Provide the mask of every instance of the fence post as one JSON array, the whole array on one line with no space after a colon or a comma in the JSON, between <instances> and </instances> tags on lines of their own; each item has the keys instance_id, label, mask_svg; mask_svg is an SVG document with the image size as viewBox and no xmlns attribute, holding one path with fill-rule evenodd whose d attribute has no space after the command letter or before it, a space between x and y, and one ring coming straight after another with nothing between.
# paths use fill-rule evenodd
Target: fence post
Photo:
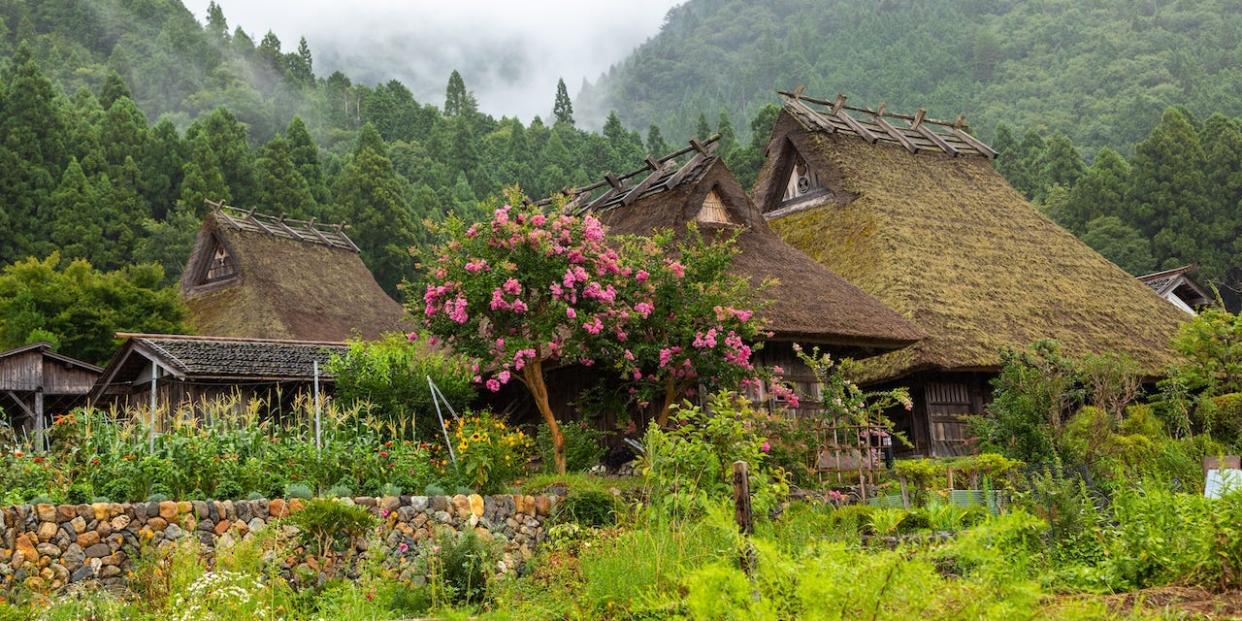
<instances>
[{"instance_id":1,"label":"fence post","mask_svg":"<svg viewBox=\"0 0 1242 621\"><path fill-rule=\"evenodd\" d=\"M746 535L753 534L754 529L748 475L748 465L745 461L739 460L733 463L733 480L735 507L735 518L742 533Z\"/></svg>"},{"instance_id":2,"label":"fence post","mask_svg":"<svg viewBox=\"0 0 1242 621\"><path fill-rule=\"evenodd\" d=\"M313 387L314 409L314 424L315 444L317 452L317 456L321 455L322 446L321 437L321 414L320 377L318 360L313 360Z\"/></svg>"},{"instance_id":3,"label":"fence post","mask_svg":"<svg viewBox=\"0 0 1242 621\"><path fill-rule=\"evenodd\" d=\"M908 510L910 507L910 502L908 493L907 482L905 477L899 477L900 486L903 508Z\"/></svg>"}]
</instances>

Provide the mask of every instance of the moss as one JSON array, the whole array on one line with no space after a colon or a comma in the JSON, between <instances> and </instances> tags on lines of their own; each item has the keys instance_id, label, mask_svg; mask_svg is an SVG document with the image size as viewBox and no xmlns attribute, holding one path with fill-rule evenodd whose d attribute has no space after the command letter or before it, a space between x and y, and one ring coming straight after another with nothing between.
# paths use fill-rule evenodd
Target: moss
<instances>
[{"instance_id":1,"label":"moss","mask_svg":"<svg viewBox=\"0 0 1242 621\"><path fill-rule=\"evenodd\" d=\"M812 165L840 176L844 191L856 197L845 206L830 204L774 219L770 224L785 240L915 322L929 337L909 348L867 360L863 367L866 379L893 378L923 368L969 369L997 367L1001 346L1020 347L1040 338L1056 338L1068 354L1119 352L1136 359L1144 372L1157 375L1175 358L1168 343L1185 317L1150 289L1052 222L1009 186L985 157L951 157L941 153L911 154L900 146L868 143L854 136L807 134L788 118L777 124L772 144L787 137ZM755 192L761 197L772 182L773 157L762 170Z\"/></svg>"}]
</instances>

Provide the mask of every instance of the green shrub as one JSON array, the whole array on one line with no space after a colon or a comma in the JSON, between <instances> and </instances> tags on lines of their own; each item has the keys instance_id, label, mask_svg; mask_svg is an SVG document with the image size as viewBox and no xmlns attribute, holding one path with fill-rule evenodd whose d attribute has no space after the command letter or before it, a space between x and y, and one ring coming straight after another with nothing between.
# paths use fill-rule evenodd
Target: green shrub
<instances>
[{"instance_id":1,"label":"green shrub","mask_svg":"<svg viewBox=\"0 0 1242 621\"><path fill-rule=\"evenodd\" d=\"M313 489L308 485L304 483L289 483L284 487L283 494L283 498L290 498L309 499L315 496Z\"/></svg>"},{"instance_id":2,"label":"green shrub","mask_svg":"<svg viewBox=\"0 0 1242 621\"><path fill-rule=\"evenodd\" d=\"M567 472L581 472L598 465L607 451L602 442L606 434L591 427L584 421L561 424L561 429L564 436L564 449ZM551 436L546 426L539 426L536 438L536 446L545 470L552 473L555 469L555 461Z\"/></svg>"},{"instance_id":3,"label":"green shrub","mask_svg":"<svg viewBox=\"0 0 1242 621\"><path fill-rule=\"evenodd\" d=\"M326 370L334 376L338 399L345 403L360 404L372 409L373 413L395 429L397 437L413 439L415 431L410 425L411 420L418 423L417 437L435 437L440 431L435 406L427 379L431 378L449 402L459 409L466 407L474 400L476 392L470 360L441 350L433 350L423 343L409 341L405 335L392 334L375 341L351 341L347 353L331 357Z\"/></svg>"},{"instance_id":4,"label":"green shrub","mask_svg":"<svg viewBox=\"0 0 1242 621\"><path fill-rule=\"evenodd\" d=\"M306 503L305 507L287 518L290 523L298 527L303 539L303 543L316 555L324 555L336 552L347 552L352 549L352 544L376 524L377 519L367 508L344 501L332 499L313 499Z\"/></svg>"},{"instance_id":5,"label":"green shrub","mask_svg":"<svg viewBox=\"0 0 1242 621\"><path fill-rule=\"evenodd\" d=\"M449 424L449 433L455 445L458 471L464 483L481 494L503 493L512 482L525 472L528 462L532 443L523 431L510 427L490 412L485 411L478 413L469 413ZM468 488L465 493L472 493Z\"/></svg>"},{"instance_id":6,"label":"green shrub","mask_svg":"<svg viewBox=\"0 0 1242 621\"><path fill-rule=\"evenodd\" d=\"M443 599L457 604L480 602L485 594L496 558L496 549L485 542L471 529L460 534L448 532L437 538L424 554L428 567L428 579L433 589L441 593L436 599Z\"/></svg>"},{"instance_id":7,"label":"green shrub","mask_svg":"<svg viewBox=\"0 0 1242 621\"><path fill-rule=\"evenodd\" d=\"M602 489L583 488L570 491L565 497L560 500L557 506L555 518L557 522L570 522L586 527L600 527L614 524L617 520L618 501L614 495L606 490Z\"/></svg>"},{"instance_id":8,"label":"green shrub","mask_svg":"<svg viewBox=\"0 0 1242 621\"><path fill-rule=\"evenodd\" d=\"M346 485L341 484L337 484L327 490L324 495L329 498L353 498L353 493L351 488Z\"/></svg>"}]
</instances>

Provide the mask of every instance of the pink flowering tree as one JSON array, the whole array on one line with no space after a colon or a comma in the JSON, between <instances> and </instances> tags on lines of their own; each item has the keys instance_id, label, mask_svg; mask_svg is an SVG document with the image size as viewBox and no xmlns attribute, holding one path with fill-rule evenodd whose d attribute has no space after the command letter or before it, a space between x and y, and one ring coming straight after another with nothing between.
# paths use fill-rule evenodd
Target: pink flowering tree
<instances>
[{"instance_id":1,"label":"pink flowering tree","mask_svg":"<svg viewBox=\"0 0 1242 621\"><path fill-rule=\"evenodd\" d=\"M444 225L447 239L430 266L420 312L425 328L459 352L477 360L474 380L494 392L513 380L526 386L551 433L558 472L564 472L564 438L549 402L545 371L551 365L582 364L616 372L637 404L656 405L656 423L665 425L672 404L698 387L733 387L758 374L751 361L751 345L761 330L756 316L743 305L749 285L727 273L735 251L730 243L707 243L694 232L676 242L670 233L650 238L605 238L604 226L594 217L546 213L511 196L511 203L495 210L490 221L468 225L452 218Z\"/></svg>"},{"instance_id":2,"label":"pink flowering tree","mask_svg":"<svg viewBox=\"0 0 1242 621\"><path fill-rule=\"evenodd\" d=\"M624 256L632 258L634 270L623 292L632 302L634 313L628 325L626 338L612 341L608 358L628 383L630 392L639 405L654 412L655 424L666 427L672 406L700 390L734 389L763 380L767 370L757 369L752 360L754 343L762 337L762 326L750 303L756 290L748 280L728 273L737 251L733 239L709 242L693 228L680 236L664 230L649 238L629 238L621 245Z\"/></svg>"},{"instance_id":3,"label":"pink flowering tree","mask_svg":"<svg viewBox=\"0 0 1242 621\"><path fill-rule=\"evenodd\" d=\"M528 389L552 436L558 471L565 472L564 438L549 402L545 368L552 363L578 363L593 365L609 339L621 338L634 311L618 294L618 286L633 274L622 262L618 251L605 242L604 228L596 218L545 214L535 206L504 206L494 211L491 221L467 225L453 218L444 225L449 241L441 247L429 271L421 312L426 328L454 349L477 360L475 380L494 392L511 381L519 381Z\"/></svg>"}]
</instances>

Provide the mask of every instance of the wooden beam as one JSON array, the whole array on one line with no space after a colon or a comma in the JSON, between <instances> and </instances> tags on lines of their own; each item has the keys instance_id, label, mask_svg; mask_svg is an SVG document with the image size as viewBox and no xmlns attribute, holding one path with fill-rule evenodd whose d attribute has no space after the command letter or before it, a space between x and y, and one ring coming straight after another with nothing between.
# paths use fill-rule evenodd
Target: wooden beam
<instances>
[{"instance_id":1,"label":"wooden beam","mask_svg":"<svg viewBox=\"0 0 1242 621\"><path fill-rule=\"evenodd\" d=\"M622 204L627 206L631 204L636 200L663 175L663 169L659 168L654 170L645 178L626 193L622 200Z\"/></svg>"},{"instance_id":2,"label":"wooden beam","mask_svg":"<svg viewBox=\"0 0 1242 621\"><path fill-rule=\"evenodd\" d=\"M6 391L6 394L22 409L25 414L33 419L34 415L29 406L13 391Z\"/></svg>"},{"instance_id":3,"label":"wooden beam","mask_svg":"<svg viewBox=\"0 0 1242 621\"><path fill-rule=\"evenodd\" d=\"M688 161L675 173L674 173L663 186L667 189L675 188L689 172L701 162L704 156L700 154Z\"/></svg>"},{"instance_id":4,"label":"wooden beam","mask_svg":"<svg viewBox=\"0 0 1242 621\"><path fill-rule=\"evenodd\" d=\"M282 214L276 223L296 239L304 241L304 238L291 227L286 224L284 214Z\"/></svg>"},{"instance_id":5,"label":"wooden beam","mask_svg":"<svg viewBox=\"0 0 1242 621\"><path fill-rule=\"evenodd\" d=\"M855 119L846 113L836 115L836 117L844 122L857 134L873 144L879 140L879 137L863 126Z\"/></svg>"},{"instance_id":6,"label":"wooden beam","mask_svg":"<svg viewBox=\"0 0 1242 621\"><path fill-rule=\"evenodd\" d=\"M903 134L895 127L889 123L880 116L876 116L875 121L879 126L885 130L887 134L905 147L911 154L918 154L918 148Z\"/></svg>"},{"instance_id":7,"label":"wooden beam","mask_svg":"<svg viewBox=\"0 0 1242 621\"><path fill-rule=\"evenodd\" d=\"M990 159L995 159L998 153L988 146L961 129L955 127L951 129L955 135L964 142L968 144Z\"/></svg>"},{"instance_id":8,"label":"wooden beam","mask_svg":"<svg viewBox=\"0 0 1242 621\"><path fill-rule=\"evenodd\" d=\"M926 139L930 141L946 153L954 157L960 155L959 151L948 143L939 135L920 124L912 127L917 131Z\"/></svg>"},{"instance_id":9,"label":"wooden beam","mask_svg":"<svg viewBox=\"0 0 1242 621\"><path fill-rule=\"evenodd\" d=\"M826 100L803 95L798 98L802 101L830 107L836 104L836 100ZM921 122L950 127L955 122L928 118L924 118ZM864 107L858 107L846 105L842 105L842 109L871 114L875 115L875 111L869 109ZM916 116L906 114L886 112L886 116L901 119L907 121L913 121ZM793 97L794 93L787 91L779 91L778 89L777 93L788 97Z\"/></svg>"}]
</instances>

